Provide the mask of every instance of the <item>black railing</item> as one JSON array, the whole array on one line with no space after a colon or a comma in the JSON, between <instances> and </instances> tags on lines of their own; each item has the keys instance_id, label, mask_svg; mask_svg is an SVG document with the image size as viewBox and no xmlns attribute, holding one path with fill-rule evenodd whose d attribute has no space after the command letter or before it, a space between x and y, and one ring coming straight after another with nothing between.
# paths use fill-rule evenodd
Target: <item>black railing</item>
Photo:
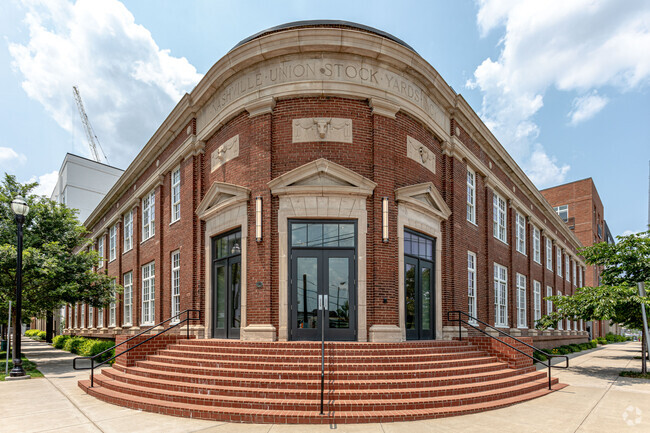
<instances>
[{"instance_id":1,"label":"black railing","mask_svg":"<svg viewBox=\"0 0 650 433\"><path fill-rule=\"evenodd\" d=\"M136 334L122 342L93 356L87 357L75 357L73 360L73 369L78 370L91 370L91 389L94 384L94 369L103 365L149 341L185 323L187 324L187 339L189 339L189 325L191 321L201 321L201 310L193 309L188 309L175 315ZM95 360L110 351L146 333L159 326L161 326L183 315L187 315L184 319L172 324L157 334L152 335L148 338L121 352L99 363L95 364ZM89 359L91 363L90 367L77 367L76 360ZM190 317L190 313L198 313L198 318Z\"/></svg>"},{"instance_id":2,"label":"black railing","mask_svg":"<svg viewBox=\"0 0 650 433\"><path fill-rule=\"evenodd\" d=\"M549 391L552 387L551 370L552 367L556 368L569 369L569 358L565 355L550 354L527 343L470 315L468 313L461 311L448 311L447 316L447 321L457 321L459 329L459 340L462 340L462 323L463 323L498 341L503 344L530 358L535 362L539 362L548 368L548 381ZM473 322L482 324L487 328L497 331L498 333L510 338L542 354L547 357L546 363L537 359L533 356L506 342L480 328L474 324L468 321L463 319L463 315ZM565 358L566 364L565 366L557 365L552 365L552 358ZM452 314L456 314L457 318L452 320L451 316Z\"/></svg>"}]
</instances>

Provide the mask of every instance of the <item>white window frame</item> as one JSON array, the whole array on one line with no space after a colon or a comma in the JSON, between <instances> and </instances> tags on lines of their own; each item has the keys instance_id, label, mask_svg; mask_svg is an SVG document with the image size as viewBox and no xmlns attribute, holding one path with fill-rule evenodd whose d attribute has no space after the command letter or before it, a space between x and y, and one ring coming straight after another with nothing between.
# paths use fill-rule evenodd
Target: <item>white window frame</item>
<instances>
[{"instance_id":1,"label":"white window frame","mask_svg":"<svg viewBox=\"0 0 650 433\"><path fill-rule=\"evenodd\" d=\"M547 298L546 303L546 307L547 315L551 313L553 310L553 302ZM546 289L546 298L553 296L553 289L551 286L547 286ZM549 329L553 329L552 327Z\"/></svg>"},{"instance_id":2,"label":"white window frame","mask_svg":"<svg viewBox=\"0 0 650 433\"><path fill-rule=\"evenodd\" d=\"M515 213L516 227L516 249L520 254L526 255L526 217L517 212Z\"/></svg>"},{"instance_id":3,"label":"white window frame","mask_svg":"<svg viewBox=\"0 0 650 433\"><path fill-rule=\"evenodd\" d=\"M568 205L559 205L561 206L554 207L555 212L556 212L564 222L568 222L569 215L568 212ZM566 213L566 219L562 217L562 213Z\"/></svg>"},{"instance_id":4,"label":"white window frame","mask_svg":"<svg viewBox=\"0 0 650 433\"><path fill-rule=\"evenodd\" d=\"M104 308L99 308L98 311L97 319L98 321L98 328L103 328L104 326Z\"/></svg>"},{"instance_id":5,"label":"white window frame","mask_svg":"<svg viewBox=\"0 0 650 433\"><path fill-rule=\"evenodd\" d=\"M132 209L124 215L124 232L123 236L124 240L124 252L130 251L133 246L133 209Z\"/></svg>"},{"instance_id":6,"label":"white window frame","mask_svg":"<svg viewBox=\"0 0 650 433\"><path fill-rule=\"evenodd\" d=\"M142 279L142 306L141 325L153 325L155 322L155 262L153 261L142 266L141 281Z\"/></svg>"},{"instance_id":7,"label":"white window frame","mask_svg":"<svg viewBox=\"0 0 650 433\"><path fill-rule=\"evenodd\" d=\"M104 265L104 237L103 235L98 238L97 249L97 250L99 254L99 261L98 268L102 268Z\"/></svg>"},{"instance_id":8,"label":"white window frame","mask_svg":"<svg viewBox=\"0 0 650 433\"><path fill-rule=\"evenodd\" d=\"M85 317L86 305L82 303L81 306L80 310L81 328L86 328Z\"/></svg>"},{"instance_id":9,"label":"white window frame","mask_svg":"<svg viewBox=\"0 0 650 433\"><path fill-rule=\"evenodd\" d=\"M536 263L541 264L541 231L537 227L533 226L533 259Z\"/></svg>"},{"instance_id":10,"label":"white window frame","mask_svg":"<svg viewBox=\"0 0 650 433\"><path fill-rule=\"evenodd\" d=\"M507 243L507 204L505 200L498 193L494 192L493 197L493 236L502 242Z\"/></svg>"},{"instance_id":11,"label":"white window frame","mask_svg":"<svg viewBox=\"0 0 650 433\"><path fill-rule=\"evenodd\" d=\"M518 273L516 274L517 288L516 296L517 312L517 328L527 328L526 305L526 276Z\"/></svg>"},{"instance_id":12,"label":"white window frame","mask_svg":"<svg viewBox=\"0 0 650 433\"><path fill-rule=\"evenodd\" d=\"M553 247L552 242L550 238L546 237L545 239L546 243L546 265L547 269L553 272Z\"/></svg>"},{"instance_id":13,"label":"white window frame","mask_svg":"<svg viewBox=\"0 0 650 433\"><path fill-rule=\"evenodd\" d=\"M93 307L89 305L88 308L88 328L91 329L95 327L94 324L94 318L93 311L94 313Z\"/></svg>"},{"instance_id":14,"label":"white window frame","mask_svg":"<svg viewBox=\"0 0 650 433\"><path fill-rule=\"evenodd\" d=\"M109 228L109 262L115 260L116 258L116 251L117 225L115 224Z\"/></svg>"},{"instance_id":15,"label":"white window frame","mask_svg":"<svg viewBox=\"0 0 650 433\"><path fill-rule=\"evenodd\" d=\"M77 329L78 329L78 323L79 309L78 307L79 305L78 302L74 308L73 314L74 320L74 328Z\"/></svg>"},{"instance_id":16,"label":"white window frame","mask_svg":"<svg viewBox=\"0 0 650 433\"><path fill-rule=\"evenodd\" d=\"M535 325L540 318L541 320L541 284L539 281L533 280L533 284L534 306L534 311L533 318Z\"/></svg>"},{"instance_id":17,"label":"white window frame","mask_svg":"<svg viewBox=\"0 0 650 433\"><path fill-rule=\"evenodd\" d=\"M472 223L476 224L476 172L467 166L467 220Z\"/></svg>"},{"instance_id":18,"label":"white window frame","mask_svg":"<svg viewBox=\"0 0 650 433\"><path fill-rule=\"evenodd\" d=\"M123 326L132 326L132 311L133 291L133 287L132 270L123 275L123 283L124 287L123 300Z\"/></svg>"},{"instance_id":19,"label":"white window frame","mask_svg":"<svg viewBox=\"0 0 650 433\"><path fill-rule=\"evenodd\" d=\"M580 265L578 268L578 287L583 287L582 284L582 268Z\"/></svg>"},{"instance_id":20,"label":"white window frame","mask_svg":"<svg viewBox=\"0 0 650 433\"><path fill-rule=\"evenodd\" d=\"M572 271L572 281L573 285L577 285L577 275L576 264L575 260L573 260L571 261Z\"/></svg>"},{"instance_id":21,"label":"white window frame","mask_svg":"<svg viewBox=\"0 0 650 433\"><path fill-rule=\"evenodd\" d=\"M558 321L558 330L563 330L564 328L563 319L562 319ZM557 296L563 296L562 291L558 290L557 292Z\"/></svg>"},{"instance_id":22,"label":"white window frame","mask_svg":"<svg viewBox=\"0 0 650 433\"><path fill-rule=\"evenodd\" d=\"M171 315L172 317L180 313L180 250L177 250L171 253ZM172 320L175 324L180 321L180 317L178 317Z\"/></svg>"},{"instance_id":23,"label":"white window frame","mask_svg":"<svg viewBox=\"0 0 650 433\"><path fill-rule=\"evenodd\" d=\"M71 327L72 329L73 321L73 309L72 305L68 305L68 321L66 324L66 328L70 329Z\"/></svg>"},{"instance_id":24,"label":"white window frame","mask_svg":"<svg viewBox=\"0 0 650 433\"><path fill-rule=\"evenodd\" d=\"M148 194L142 198L142 240L143 242L155 236L155 189Z\"/></svg>"},{"instance_id":25,"label":"white window frame","mask_svg":"<svg viewBox=\"0 0 650 433\"><path fill-rule=\"evenodd\" d=\"M562 252L560 248L556 246L556 268L557 268L556 272L559 277L562 277Z\"/></svg>"},{"instance_id":26,"label":"white window frame","mask_svg":"<svg viewBox=\"0 0 650 433\"><path fill-rule=\"evenodd\" d=\"M116 294L116 281L117 280L113 279L111 284L112 286L112 292L113 302L109 303L109 314L108 327L115 327L116 325L116 304L115 300Z\"/></svg>"},{"instance_id":27,"label":"white window frame","mask_svg":"<svg viewBox=\"0 0 650 433\"><path fill-rule=\"evenodd\" d=\"M581 331L581 333L584 329L583 319L580 319L579 322L579 331Z\"/></svg>"},{"instance_id":28,"label":"white window frame","mask_svg":"<svg viewBox=\"0 0 650 433\"><path fill-rule=\"evenodd\" d=\"M565 274L565 279L570 282L571 275L570 268L570 259L568 254L565 254L565 270L564 268Z\"/></svg>"},{"instance_id":29,"label":"white window frame","mask_svg":"<svg viewBox=\"0 0 650 433\"><path fill-rule=\"evenodd\" d=\"M177 222L180 218L180 206L181 194L180 187L181 183L180 166L171 172L170 180L171 186L171 223Z\"/></svg>"},{"instance_id":30,"label":"white window frame","mask_svg":"<svg viewBox=\"0 0 650 433\"><path fill-rule=\"evenodd\" d=\"M495 301L495 327L508 327L508 305L507 268L501 264L494 263L494 279Z\"/></svg>"},{"instance_id":31,"label":"white window frame","mask_svg":"<svg viewBox=\"0 0 650 433\"><path fill-rule=\"evenodd\" d=\"M477 257L475 253L468 251L468 311L469 315L478 318L477 307L477 303L476 290L477 286L476 281ZM470 322L475 323L477 322L473 319L470 319Z\"/></svg>"}]
</instances>

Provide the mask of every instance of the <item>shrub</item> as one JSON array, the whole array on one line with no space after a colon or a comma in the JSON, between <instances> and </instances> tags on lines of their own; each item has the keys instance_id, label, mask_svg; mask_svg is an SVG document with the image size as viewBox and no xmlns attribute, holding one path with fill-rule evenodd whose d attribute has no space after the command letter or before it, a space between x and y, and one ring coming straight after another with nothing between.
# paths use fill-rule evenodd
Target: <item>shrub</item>
<instances>
[{"instance_id":1,"label":"shrub","mask_svg":"<svg viewBox=\"0 0 650 433\"><path fill-rule=\"evenodd\" d=\"M72 353L79 354L79 350L81 346L86 340L85 338L81 337L75 337L77 336L70 338L65 342L63 349Z\"/></svg>"},{"instance_id":2,"label":"shrub","mask_svg":"<svg viewBox=\"0 0 650 433\"><path fill-rule=\"evenodd\" d=\"M546 355L538 351L534 351L533 353L533 357L534 357L536 361L546 361L547 359Z\"/></svg>"},{"instance_id":3,"label":"shrub","mask_svg":"<svg viewBox=\"0 0 650 433\"><path fill-rule=\"evenodd\" d=\"M580 345L574 343L569 345L573 352L581 352L579 351L583 350L580 346Z\"/></svg>"},{"instance_id":4,"label":"shrub","mask_svg":"<svg viewBox=\"0 0 650 433\"><path fill-rule=\"evenodd\" d=\"M554 349L553 348L553 353L555 354L566 355L572 353L572 351L570 347L568 346L561 346Z\"/></svg>"},{"instance_id":5,"label":"shrub","mask_svg":"<svg viewBox=\"0 0 650 433\"><path fill-rule=\"evenodd\" d=\"M599 344L604 345L608 343L606 339L607 338L601 337L597 338L598 345Z\"/></svg>"},{"instance_id":6,"label":"shrub","mask_svg":"<svg viewBox=\"0 0 650 433\"><path fill-rule=\"evenodd\" d=\"M589 344L591 347L592 348L596 348L597 346L597 341L595 340L593 340L589 342Z\"/></svg>"},{"instance_id":7,"label":"shrub","mask_svg":"<svg viewBox=\"0 0 650 433\"><path fill-rule=\"evenodd\" d=\"M25 332L25 336L32 338L36 336L40 331L37 329L30 329Z\"/></svg>"},{"instance_id":8,"label":"shrub","mask_svg":"<svg viewBox=\"0 0 650 433\"><path fill-rule=\"evenodd\" d=\"M579 346L581 350L587 350L592 348L591 343L587 342L583 343L580 343Z\"/></svg>"},{"instance_id":9,"label":"shrub","mask_svg":"<svg viewBox=\"0 0 650 433\"><path fill-rule=\"evenodd\" d=\"M81 345L78 350L78 354L82 356L94 356L114 346L114 342L110 340L86 339ZM114 350L110 350L112 351L107 352L97 359L96 358L96 362L101 362L112 357L114 354Z\"/></svg>"},{"instance_id":10,"label":"shrub","mask_svg":"<svg viewBox=\"0 0 650 433\"><path fill-rule=\"evenodd\" d=\"M67 335L60 335L53 337L52 347L59 349L63 349L65 345L65 344L71 337Z\"/></svg>"},{"instance_id":11,"label":"shrub","mask_svg":"<svg viewBox=\"0 0 650 433\"><path fill-rule=\"evenodd\" d=\"M36 338L40 340L45 340L46 338L46 332L44 331L40 331L36 333Z\"/></svg>"}]
</instances>

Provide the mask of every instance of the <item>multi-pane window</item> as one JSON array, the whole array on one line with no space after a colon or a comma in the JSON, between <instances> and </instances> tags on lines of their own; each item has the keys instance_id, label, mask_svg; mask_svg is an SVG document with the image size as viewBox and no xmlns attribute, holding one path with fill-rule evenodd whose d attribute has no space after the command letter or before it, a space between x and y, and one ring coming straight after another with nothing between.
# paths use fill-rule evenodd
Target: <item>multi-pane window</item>
<instances>
[{"instance_id":1,"label":"multi-pane window","mask_svg":"<svg viewBox=\"0 0 650 433\"><path fill-rule=\"evenodd\" d=\"M541 235L540 231L537 227L533 227L533 260L538 263L541 264Z\"/></svg>"},{"instance_id":2,"label":"multi-pane window","mask_svg":"<svg viewBox=\"0 0 650 433\"><path fill-rule=\"evenodd\" d=\"M155 292L155 272L154 261L143 266L142 267L142 324L154 324Z\"/></svg>"},{"instance_id":3,"label":"multi-pane window","mask_svg":"<svg viewBox=\"0 0 650 433\"><path fill-rule=\"evenodd\" d=\"M575 286L577 283L577 277L576 262L572 260L571 264L572 266L572 282Z\"/></svg>"},{"instance_id":4,"label":"multi-pane window","mask_svg":"<svg viewBox=\"0 0 650 433\"><path fill-rule=\"evenodd\" d=\"M80 315L81 313L81 328L85 328L85 304L81 304Z\"/></svg>"},{"instance_id":5,"label":"multi-pane window","mask_svg":"<svg viewBox=\"0 0 650 433\"><path fill-rule=\"evenodd\" d=\"M562 319L558 321L558 330L563 330L563 321ZM557 296L561 296L563 295L561 291L558 290L557 292Z\"/></svg>"},{"instance_id":6,"label":"multi-pane window","mask_svg":"<svg viewBox=\"0 0 650 433\"><path fill-rule=\"evenodd\" d=\"M517 291L516 295L517 307L517 327L521 328L525 328L527 326L526 313L526 276L517 273Z\"/></svg>"},{"instance_id":7,"label":"multi-pane window","mask_svg":"<svg viewBox=\"0 0 650 433\"><path fill-rule=\"evenodd\" d=\"M176 251L171 253L171 316L173 317L180 313L180 251ZM180 317L177 317L172 321L177 322L180 320Z\"/></svg>"},{"instance_id":8,"label":"multi-pane window","mask_svg":"<svg viewBox=\"0 0 650 433\"><path fill-rule=\"evenodd\" d=\"M533 284L534 306L534 311L533 318L536 323L541 317L541 282L533 280Z\"/></svg>"},{"instance_id":9,"label":"multi-pane window","mask_svg":"<svg viewBox=\"0 0 650 433\"><path fill-rule=\"evenodd\" d=\"M143 241L148 239L155 235L155 192L154 190L142 199L142 239Z\"/></svg>"},{"instance_id":10,"label":"multi-pane window","mask_svg":"<svg viewBox=\"0 0 650 433\"><path fill-rule=\"evenodd\" d=\"M76 308L74 308L73 316L74 314L74 328L78 328L78 305L79 305L78 303Z\"/></svg>"},{"instance_id":11,"label":"multi-pane window","mask_svg":"<svg viewBox=\"0 0 650 433\"><path fill-rule=\"evenodd\" d=\"M117 225L113 225L109 230L109 261L115 260L116 256L116 251Z\"/></svg>"},{"instance_id":12,"label":"multi-pane window","mask_svg":"<svg viewBox=\"0 0 650 433\"><path fill-rule=\"evenodd\" d=\"M66 325L67 328L71 328L73 324L72 315L73 317L72 310L73 309L72 305L68 305L68 320L66 324Z\"/></svg>"},{"instance_id":13,"label":"multi-pane window","mask_svg":"<svg viewBox=\"0 0 650 433\"><path fill-rule=\"evenodd\" d=\"M102 328L104 325L104 309L102 308L100 309L98 309L97 316L97 322L98 320L97 326L98 328Z\"/></svg>"},{"instance_id":14,"label":"multi-pane window","mask_svg":"<svg viewBox=\"0 0 650 433\"><path fill-rule=\"evenodd\" d=\"M583 323L583 319L580 319L579 322L579 331L583 331L584 329Z\"/></svg>"},{"instance_id":15,"label":"multi-pane window","mask_svg":"<svg viewBox=\"0 0 650 433\"><path fill-rule=\"evenodd\" d=\"M123 296L123 306L124 310L123 325L126 326L132 326L132 272L128 272L123 275L123 285L124 289Z\"/></svg>"},{"instance_id":16,"label":"multi-pane window","mask_svg":"<svg viewBox=\"0 0 650 433\"><path fill-rule=\"evenodd\" d=\"M494 278L495 300L495 326L506 327L507 325L507 268L501 265L494 263Z\"/></svg>"},{"instance_id":17,"label":"multi-pane window","mask_svg":"<svg viewBox=\"0 0 650 433\"><path fill-rule=\"evenodd\" d=\"M516 212L516 247L517 251L523 254L526 254L526 218L522 215Z\"/></svg>"},{"instance_id":18,"label":"multi-pane window","mask_svg":"<svg viewBox=\"0 0 650 433\"><path fill-rule=\"evenodd\" d=\"M507 243L506 228L507 223L506 214L506 201L502 197L495 193L494 192L493 201L493 236L502 241Z\"/></svg>"},{"instance_id":19,"label":"multi-pane window","mask_svg":"<svg viewBox=\"0 0 650 433\"><path fill-rule=\"evenodd\" d=\"M115 300L116 294L116 282L114 278L111 283L112 287L112 296L113 300L109 305L109 322L107 326L112 327L116 326L116 304Z\"/></svg>"},{"instance_id":20,"label":"multi-pane window","mask_svg":"<svg viewBox=\"0 0 650 433\"><path fill-rule=\"evenodd\" d=\"M560 248L556 246L556 265L557 269L556 271L558 276L562 278L562 253Z\"/></svg>"},{"instance_id":21,"label":"multi-pane window","mask_svg":"<svg viewBox=\"0 0 650 433\"><path fill-rule=\"evenodd\" d=\"M473 223L476 223L476 175L474 171L468 168L467 171L467 220Z\"/></svg>"},{"instance_id":22,"label":"multi-pane window","mask_svg":"<svg viewBox=\"0 0 650 433\"><path fill-rule=\"evenodd\" d=\"M564 269L566 281L570 281L570 259L568 254L565 254L565 269Z\"/></svg>"},{"instance_id":23,"label":"multi-pane window","mask_svg":"<svg viewBox=\"0 0 650 433\"><path fill-rule=\"evenodd\" d=\"M578 287L582 287L582 267L579 267L578 270Z\"/></svg>"},{"instance_id":24,"label":"multi-pane window","mask_svg":"<svg viewBox=\"0 0 650 433\"><path fill-rule=\"evenodd\" d=\"M92 306L88 306L88 327L90 328L94 328L94 318L93 316L94 310Z\"/></svg>"},{"instance_id":25,"label":"multi-pane window","mask_svg":"<svg viewBox=\"0 0 650 433\"><path fill-rule=\"evenodd\" d=\"M553 271L552 254L552 242L549 238L545 238L546 240L546 266L548 270Z\"/></svg>"},{"instance_id":26,"label":"multi-pane window","mask_svg":"<svg viewBox=\"0 0 650 433\"><path fill-rule=\"evenodd\" d=\"M174 222L180 219L180 167L172 172L171 177L171 222Z\"/></svg>"},{"instance_id":27,"label":"multi-pane window","mask_svg":"<svg viewBox=\"0 0 650 433\"><path fill-rule=\"evenodd\" d=\"M568 205L563 205L559 206L553 208L560 217L561 217L564 222L568 222Z\"/></svg>"},{"instance_id":28,"label":"multi-pane window","mask_svg":"<svg viewBox=\"0 0 650 433\"><path fill-rule=\"evenodd\" d=\"M98 244L99 262L98 266L99 268L103 267L104 263L104 237L103 235L98 238Z\"/></svg>"},{"instance_id":29,"label":"multi-pane window","mask_svg":"<svg viewBox=\"0 0 650 433\"><path fill-rule=\"evenodd\" d=\"M473 317L477 317L477 310L476 287L476 254L468 251L468 314Z\"/></svg>"},{"instance_id":30,"label":"multi-pane window","mask_svg":"<svg viewBox=\"0 0 650 433\"><path fill-rule=\"evenodd\" d=\"M546 302L546 313L549 314L553 311L553 304L551 300L547 299ZM551 286L547 286L546 293L546 297L548 298L552 296L553 296L553 290Z\"/></svg>"},{"instance_id":31,"label":"multi-pane window","mask_svg":"<svg viewBox=\"0 0 650 433\"><path fill-rule=\"evenodd\" d=\"M133 243L133 210L131 210L124 215L124 252L131 250Z\"/></svg>"}]
</instances>

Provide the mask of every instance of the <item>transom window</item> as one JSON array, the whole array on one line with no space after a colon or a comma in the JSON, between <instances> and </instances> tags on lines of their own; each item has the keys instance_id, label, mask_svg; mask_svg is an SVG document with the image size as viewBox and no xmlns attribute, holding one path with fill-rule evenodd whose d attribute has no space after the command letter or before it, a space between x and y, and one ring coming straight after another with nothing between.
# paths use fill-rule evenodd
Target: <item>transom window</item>
<instances>
[{"instance_id":1,"label":"transom window","mask_svg":"<svg viewBox=\"0 0 650 433\"><path fill-rule=\"evenodd\" d=\"M155 235L155 192L154 190L142 199L142 235L143 241L149 239Z\"/></svg>"},{"instance_id":2,"label":"transom window","mask_svg":"<svg viewBox=\"0 0 650 433\"><path fill-rule=\"evenodd\" d=\"M171 317L175 316L180 313L180 251L176 251L172 252L171 257L171 299L172 303L171 308ZM180 320L180 317L177 317L172 321L177 322Z\"/></svg>"},{"instance_id":3,"label":"transom window","mask_svg":"<svg viewBox=\"0 0 650 433\"><path fill-rule=\"evenodd\" d=\"M516 212L516 243L517 251L525 255L526 253L526 218L522 215Z\"/></svg>"},{"instance_id":4,"label":"transom window","mask_svg":"<svg viewBox=\"0 0 650 433\"><path fill-rule=\"evenodd\" d=\"M520 328L524 328L527 326L526 313L526 277L521 274L517 274L517 326Z\"/></svg>"},{"instance_id":5,"label":"transom window","mask_svg":"<svg viewBox=\"0 0 650 433\"><path fill-rule=\"evenodd\" d=\"M241 231L237 231L228 235L219 237L214 244L215 248L214 255L216 260L230 256L241 252Z\"/></svg>"},{"instance_id":6,"label":"transom window","mask_svg":"<svg viewBox=\"0 0 650 433\"><path fill-rule=\"evenodd\" d=\"M494 278L495 300L495 326L503 327L507 327L507 268L501 265L494 263Z\"/></svg>"},{"instance_id":7,"label":"transom window","mask_svg":"<svg viewBox=\"0 0 650 433\"><path fill-rule=\"evenodd\" d=\"M505 243L507 242L506 229L507 222L506 215L506 201L500 196L496 193L494 193L493 200L493 236Z\"/></svg>"},{"instance_id":8,"label":"transom window","mask_svg":"<svg viewBox=\"0 0 650 433\"><path fill-rule=\"evenodd\" d=\"M179 221L180 217L180 178L181 180L180 171L180 167L172 172L171 177L171 222Z\"/></svg>"},{"instance_id":9,"label":"transom window","mask_svg":"<svg viewBox=\"0 0 650 433\"><path fill-rule=\"evenodd\" d=\"M467 171L467 220L475 224L476 222L476 209L475 205L476 201L476 176L474 171L468 168Z\"/></svg>"},{"instance_id":10,"label":"transom window","mask_svg":"<svg viewBox=\"0 0 650 433\"><path fill-rule=\"evenodd\" d=\"M556 212L564 222L568 222L568 205L561 205L553 208Z\"/></svg>"},{"instance_id":11,"label":"transom window","mask_svg":"<svg viewBox=\"0 0 650 433\"><path fill-rule=\"evenodd\" d=\"M123 284L124 288L123 299L124 314L123 321L123 325L128 326L132 326L132 272L126 272L123 277Z\"/></svg>"},{"instance_id":12,"label":"transom window","mask_svg":"<svg viewBox=\"0 0 650 433\"><path fill-rule=\"evenodd\" d=\"M533 259L536 263L541 264L541 235L540 231L537 227L533 227Z\"/></svg>"},{"instance_id":13,"label":"transom window","mask_svg":"<svg viewBox=\"0 0 650 433\"><path fill-rule=\"evenodd\" d=\"M428 238L422 237L410 232L404 231L404 254L415 256L429 261L433 260L433 240Z\"/></svg>"},{"instance_id":14,"label":"transom window","mask_svg":"<svg viewBox=\"0 0 650 433\"><path fill-rule=\"evenodd\" d=\"M292 247L355 247L355 228L354 223L291 223L291 241Z\"/></svg>"},{"instance_id":15,"label":"transom window","mask_svg":"<svg viewBox=\"0 0 650 433\"><path fill-rule=\"evenodd\" d=\"M155 302L155 269L154 262L142 266L142 324L154 324Z\"/></svg>"},{"instance_id":16,"label":"transom window","mask_svg":"<svg viewBox=\"0 0 650 433\"><path fill-rule=\"evenodd\" d=\"M468 314L473 317L477 317L476 289L476 254L468 251Z\"/></svg>"},{"instance_id":17,"label":"transom window","mask_svg":"<svg viewBox=\"0 0 650 433\"><path fill-rule=\"evenodd\" d=\"M133 209L124 215L124 252L128 251L132 249L133 227Z\"/></svg>"}]
</instances>

